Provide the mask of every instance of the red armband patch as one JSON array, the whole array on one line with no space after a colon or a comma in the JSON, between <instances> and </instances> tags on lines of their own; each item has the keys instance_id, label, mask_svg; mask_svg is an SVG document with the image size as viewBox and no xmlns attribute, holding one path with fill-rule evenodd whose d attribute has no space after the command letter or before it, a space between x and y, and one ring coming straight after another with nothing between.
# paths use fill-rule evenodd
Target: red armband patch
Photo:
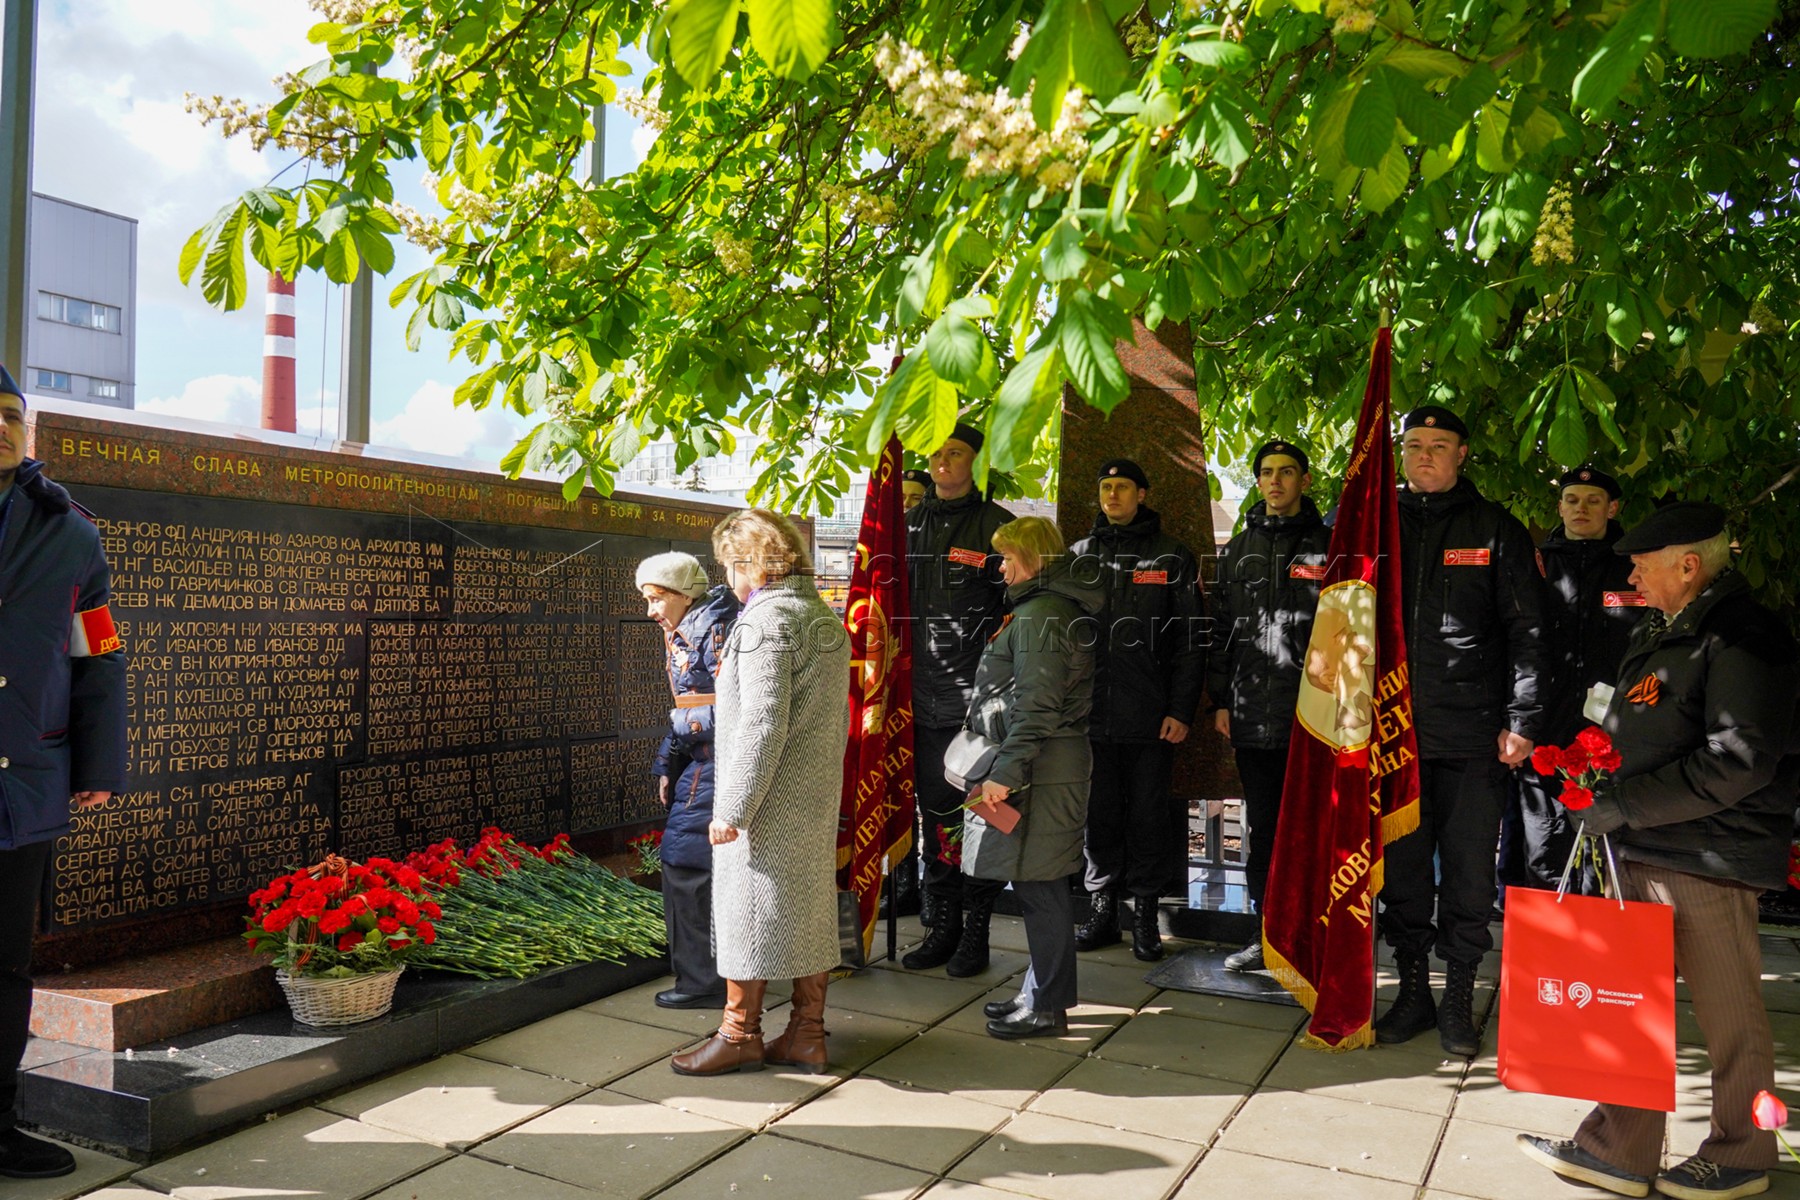
<instances>
[{"instance_id":1,"label":"red armband patch","mask_svg":"<svg viewBox=\"0 0 1800 1200\"><path fill-rule=\"evenodd\" d=\"M87 657L112 653L122 648L122 642L117 632L109 607L103 605L97 608L75 613L69 647L70 657Z\"/></svg>"},{"instance_id":2,"label":"red armband patch","mask_svg":"<svg viewBox=\"0 0 1800 1200\"><path fill-rule=\"evenodd\" d=\"M1325 577L1327 567L1323 564L1310 564L1295 562L1290 565L1289 574L1291 578L1305 579L1315 581L1322 581Z\"/></svg>"},{"instance_id":3,"label":"red armband patch","mask_svg":"<svg viewBox=\"0 0 1800 1200\"><path fill-rule=\"evenodd\" d=\"M1469 548L1467 549L1448 549L1444 551L1443 562L1444 566L1490 566L1491 551L1487 548Z\"/></svg>"},{"instance_id":4,"label":"red armband patch","mask_svg":"<svg viewBox=\"0 0 1800 1200\"><path fill-rule=\"evenodd\" d=\"M959 548L951 548L946 557L951 562L980 568L986 565L987 555L979 551Z\"/></svg>"},{"instance_id":5,"label":"red armband patch","mask_svg":"<svg viewBox=\"0 0 1800 1200\"><path fill-rule=\"evenodd\" d=\"M1603 593L1603 607L1610 608L1633 607L1648 607L1648 602L1641 592L1633 591L1608 591Z\"/></svg>"},{"instance_id":6,"label":"red armband patch","mask_svg":"<svg viewBox=\"0 0 1800 1200\"><path fill-rule=\"evenodd\" d=\"M1132 583L1139 584L1165 585L1169 582L1167 570L1134 570L1132 574Z\"/></svg>"}]
</instances>

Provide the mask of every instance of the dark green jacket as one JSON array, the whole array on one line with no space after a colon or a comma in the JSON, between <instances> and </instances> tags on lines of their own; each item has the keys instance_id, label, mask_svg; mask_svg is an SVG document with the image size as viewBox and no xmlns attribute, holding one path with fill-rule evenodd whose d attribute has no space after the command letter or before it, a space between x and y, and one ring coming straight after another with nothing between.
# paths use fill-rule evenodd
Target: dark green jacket
<instances>
[{"instance_id":1,"label":"dark green jacket","mask_svg":"<svg viewBox=\"0 0 1800 1200\"><path fill-rule=\"evenodd\" d=\"M1007 880L1051 880L1065 877L1081 867L1092 756L1087 734L1092 699L1094 618L1105 602L1099 585L1074 579L1065 562L1052 562L1036 577L1008 590L1013 612L981 657L967 716L967 727L1001 744L989 778L1009 787L1024 818L1011 835L1003 835L976 816L964 822L963 870L977 878Z\"/></svg>"},{"instance_id":2,"label":"dark green jacket","mask_svg":"<svg viewBox=\"0 0 1800 1200\"><path fill-rule=\"evenodd\" d=\"M1733 571L1716 579L1664 628L1657 617L1639 623L1619 671L1617 687L1603 725L1624 760L1613 786L1604 788L1594 807L1612 806L1627 826L1613 835L1631 860L1770 890L1784 888L1800 770L1800 729L1796 725L1796 645L1779 619L1750 598L1748 583Z\"/></svg>"}]
</instances>

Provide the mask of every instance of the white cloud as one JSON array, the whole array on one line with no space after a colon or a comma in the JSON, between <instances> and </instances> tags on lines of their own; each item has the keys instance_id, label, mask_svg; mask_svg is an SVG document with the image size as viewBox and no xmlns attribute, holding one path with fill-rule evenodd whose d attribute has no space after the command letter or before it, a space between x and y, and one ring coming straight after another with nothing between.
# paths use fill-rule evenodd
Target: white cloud
<instances>
[{"instance_id":1,"label":"white cloud","mask_svg":"<svg viewBox=\"0 0 1800 1200\"><path fill-rule=\"evenodd\" d=\"M496 461L523 436L528 425L509 410L494 406L477 411L467 406L453 404L454 386L433 380L420 385L397 415L372 425L371 440L375 446L389 446L454 457Z\"/></svg>"},{"instance_id":2,"label":"white cloud","mask_svg":"<svg viewBox=\"0 0 1800 1200\"><path fill-rule=\"evenodd\" d=\"M137 410L192 419L253 426L261 425L261 380L246 376L216 374L200 377L189 382L180 395L139 400Z\"/></svg>"}]
</instances>

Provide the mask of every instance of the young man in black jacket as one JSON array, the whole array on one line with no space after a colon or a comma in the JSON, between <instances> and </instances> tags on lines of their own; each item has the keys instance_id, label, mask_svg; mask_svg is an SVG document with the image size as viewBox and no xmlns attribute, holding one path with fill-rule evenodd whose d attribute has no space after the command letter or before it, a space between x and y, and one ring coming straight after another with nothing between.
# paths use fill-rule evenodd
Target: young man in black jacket
<instances>
[{"instance_id":1,"label":"young man in black jacket","mask_svg":"<svg viewBox=\"0 0 1800 1200\"><path fill-rule=\"evenodd\" d=\"M1496 850L1509 773L1527 759L1542 734L1548 675L1543 588L1535 547L1521 522L1481 495L1461 473L1469 451L1467 427L1455 414L1434 405L1412 410L1402 422L1401 459L1406 485L1400 493L1403 613L1420 767L1419 828L1386 847L1381 930L1395 954L1401 981L1400 996L1375 1025L1378 1042L1404 1042L1435 1026L1446 1052L1470 1057L1479 1052L1482 1031L1473 1018L1473 985L1483 956L1493 947L1489 924L1496 895ZM1443 1007L1439 1013L1430 986L1429 955L1434 946L1447 968Z\"/></svg>"},{"instance_id":2,"label":"young man in black jacket","mask_svg":"<svg viewBox=\"0 0 1800 1200\"><path fill-rule=\"evenodd\" d=\"M110 573L97 528L42 471L42 464L24 457L26 400L6 369L0 366L0 600L4 613L0 636L0 1177L50 1178L75 1171L75 1158L59 1145L29 1136L16 1127L17 1072L28 1038L33 993L30 966L35 919L55 840L71 828L71 808L95 808L123 788L126 762L126 664L108 607Z\"/></svg>"},{"instance_id":3,"label":"young man in black jacket","mask_svg":"<svg viewBox=\"0 0 1800 1200\"><path fill-rule=\"evenodd\" d=\"M1567 746L1588 723L1582 712L1588 692L1597 684L1615 685L1618 668L1636 624L1649 611L1645 597L1630 586L1631 562L1612 551L1623 531L1616 520L1623 491L1615 477L1590 465L1566 472L1560 479L1559 524L1539 546L1548 587L1547 626L1553 682L1546 699L1545 743ZM1575 829L1555 797L1560 791L1560 779L1542 776L1527 764L1514 773L1514 838L1502 838L1502 881L1547 889L1557 887L1572 850Z\"/></svg>"},{"instance_id":4,"label":"young man in black jacket","mask_svg":"<svg viewBox=\"0 0 1800 1200\"><path fill-rule=\"evenodd\" d=\"M988 933L993 904L1005 884L968 878L944 854L944 840L960 840L965 797L943 779L944 752L966 718L976 670L984 647L1003 622L1006 590L991 537L1014 516L973 487L973 466L984 436L971 426L960 424L929 460L935 492L906 512L911 609L916 800L920 819L924 888L932 921L926 941L901 960L907 970L943 967L956 978L978 974L989 965Z\"/></svg>"},{"instance_id":5,"label":"young man in black jacket","mask_svg":"<svg viewBox=\"0 0 1800 1200\"><path fill-rule=\"evenodd\" d=\"M1774 1087L1774 1045L1762 994L1757 899L1760 890L1784 888L1800 768L1800 724L1795 687L1800 654L1782 621L1753 600L1745 578L1733 571L1724 510L1710 503L1680 502L1662 508L1618 539L1614 550L1633 562L1632 582L1659 616L1637 624L1602 724L1623 762L1583 814L1588 833L1610 835L1619 852L1620 888L1625 898L1665 904L1674 908L1674 967L1686 984L1712 1069L1710 1131L1693 1156L1658 1175L1667 1125L1665 1112L1607 1104L1596 1106L1570 1140L1519 1134L1520 1149L1563 1177L1629 1196L1646 1196L1651 1188L1680 1200L1731 1200L1764 1192L1778 1155L1775 1133L1755 1128L1751 1104L1757 1092Z\"/></svg>"},{"instance_id":6,"label":"young man in black jacket","mask_svg":"<svg viewBox=\"0 0 1800 1200\"><path fill-rule=\"evenodd\" d=\"M1141 961L1156 961L1162 954L1157 916L1159 896L1185 884L1187 809L1170 795L1173 747L1186 739L1204 688L1206 645L1198 568L1186 545L1162 531L1160 515L1146 505L1150 483L1138 463L1114 458L1099 469L1099 509L1092 533L1070 547L1076 577L1099 582L1105 588L1105 606L1098 618L1093 699L1089 730L1094 756L1085 841L1088 915L1077 935L1077 949L1092 949L1119 941L1118 902L1121 887L1133 896L1133 953Z\"/></svg>"},{"instance_id":7,"label":"young man in black jacket","mask_svg":"<svg viewBox=\"0 0 1800 1200\"><path fill-rule=\"evenodd\" d=\"M1288 744L1331 534L1306 491L1311 483L1308 455L1290 442L1272 441L1259 448L1251 464L1261 498L1245 517L1245 528L1228 543L1220 559L1212 599L1216 637L1208 676L1215 728L1231 740L1243 788L1248 847L1246 883L1255 910L1262 912L1285 774ZM1253 972L1264 967L1261 937L1224 960L1228 970Z\"/></svg>"}]
</instances>

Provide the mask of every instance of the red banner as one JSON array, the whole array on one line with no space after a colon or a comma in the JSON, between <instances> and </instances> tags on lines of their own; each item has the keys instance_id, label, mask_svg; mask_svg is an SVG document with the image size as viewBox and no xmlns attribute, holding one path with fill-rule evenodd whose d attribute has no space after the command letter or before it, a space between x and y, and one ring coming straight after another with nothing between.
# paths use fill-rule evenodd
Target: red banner
<instances>
[{"instance_id":1,"label":"red banner","mask_svg":"<svg viewBox=\"0 0 1800 1200\"><path fill-rule=\"evenodd\" d=\"M1383 846L1417 827L1418 817L1418 760L1403 626L1398 512L1390 421L1391 331L1384 327L1376 335L1363 405L1345 477L1297 705L1263 919L1266 964L1278 980L1313 1014L1306 1042L1317 1048L1347 1051L1373 1042L1375 900L1383 884Z\"/></svg>"},{"instance_id":2,"label":"red banner","mask_svg":"<svg viewBox=\"0 0 1800 1200\"><path fill-rule=\"evenodd\" d=\"M915 799L909 600L900 443L890 439L869 482L845 613L853 657L849 688L850 734L845 755L837 853L838 888L857 894L865 954L870 952L885 864L897 863L911 847Z\"/></svg>"}]
</instances>

